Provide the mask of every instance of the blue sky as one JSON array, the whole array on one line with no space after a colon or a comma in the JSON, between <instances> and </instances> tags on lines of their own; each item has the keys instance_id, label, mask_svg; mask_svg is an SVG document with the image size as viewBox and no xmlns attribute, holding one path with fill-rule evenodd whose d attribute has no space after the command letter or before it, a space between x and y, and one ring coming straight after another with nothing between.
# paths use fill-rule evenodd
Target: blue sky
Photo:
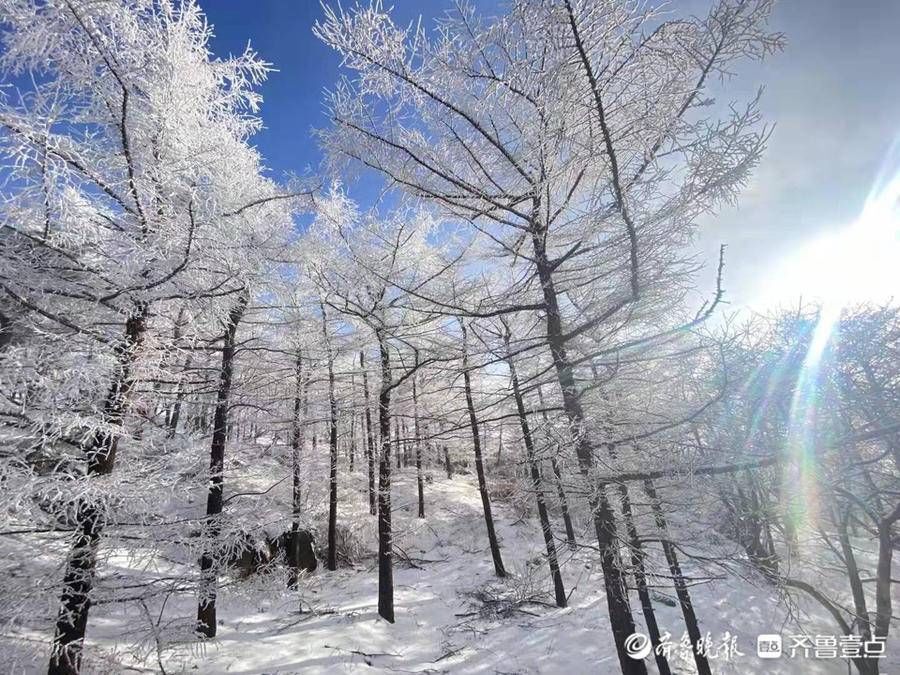
<instances>
[{"instance_id":1,"label":"blue sky","mask_svg":"<svg viewBox=\"0 0 900 675\"><path fill-rule=\"evenodd\" d=\"M768 121L777 123L767 154L737 206L704 218L695 250L711 264L699 281L710 286L717 247L722 242L729 244L726 283L729 299L737 305L770 302L772 286L787 304L825 292L809 280L829 265L841 266L841 239L831 260L821 260L820 238L843 233L861 212L869 191L900 133L900 38L900 0L782 0L776 7L772 28L786 32L789 44L784 53L742 69L729 88L729 96L744 99L765 83L762 107ZM276 177L286 171L300 172L317 167L321 157L309 130L327 123L322 102L323 90L333 85L338 75L339 58L312 35L312 24L321 14L319 3L311 0L200 0L217 34L211 46L218 55L241 52L249 40L260 55L279 69L262 88L265 129L255 140ZM428 26L450 1L394 0L396 16L405 22L420 15ZM705 14L710 0L676 0L674 10ZM890 277L878 292L900 296L900 272L885 270ZM376 195L370 184L354 188L353 196L364 202ZM900 169L900 165L888 167L889 174ZM847 264L861 266L865 263L857 259Z\"/></svg>"},{"instance_id":2,"label":"blue sky","mask_svg":"<svg viewBox=\"0 0 900 675\"><path fill-rule=\"evenodd\" d=\"M312 35L311 29L314 22L321 14L319 3L310 1L263 0L257 3L240 0L208 0L201 3L216 34L211 47L218 56L241 53L248 43L278 69L260 89L265 99L262 113L266 128L255 139L269 166L277 172L292 171L301 172L308 167L315 169L321 155L309 134L311 127L325 125L325 119L321 93L337 79L339 58Z\"/></svg>"},{"instance_id":3,"label":"blue sky","mask_svg":"<svg viewBox=\"0 0 900 675\"><path fill-rule=\"evenodd\" d=\"M339 75L339 56L311 34L314 22L323 15L317 0L201 0L201 4L216 33L211 46L216 55L242 52L249 41L253 48L279 71L272 73L261 89L264 100L262 115L266 129L256 137L255 141L275 175L289 171L300 173L306 169L316 170L322 156L310 134L313 128L326 126L327 122L323 101L323 92L333 86ZM422 2L400 0L394 4L396 18L404 22L417 20L419 16L429 23L448 6L441 2Z\"/></svg>"}]
</instances>

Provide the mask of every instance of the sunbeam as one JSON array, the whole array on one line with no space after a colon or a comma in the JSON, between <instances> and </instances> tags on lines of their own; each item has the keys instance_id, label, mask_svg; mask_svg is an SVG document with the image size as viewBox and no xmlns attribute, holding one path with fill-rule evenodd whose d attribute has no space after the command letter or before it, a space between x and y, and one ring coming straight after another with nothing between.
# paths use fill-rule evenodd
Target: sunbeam
<instances>
[{"instance_id":1,"label":"sunbeam","mask_svg":"<svg viewBox=\"0 0 900 675\"><path fill-rule=\"evenodd\" d=\"M786 463L783 477L786 494L793 494L791 516L797 528L817 520L816 454L815 420L820 403L817 397L822 362L830 345L837 336L836 326L845 307L855 301L893 298L900 289L900 180L900 142L895 142L878 176L858 218L849 226L835 233L823 236L792 256L785 275L775 277L789 280L788 287L795 283L811 299L820 305L815 326L792 396L788 445L790 462Z\"/></svg>"}]
</instances>

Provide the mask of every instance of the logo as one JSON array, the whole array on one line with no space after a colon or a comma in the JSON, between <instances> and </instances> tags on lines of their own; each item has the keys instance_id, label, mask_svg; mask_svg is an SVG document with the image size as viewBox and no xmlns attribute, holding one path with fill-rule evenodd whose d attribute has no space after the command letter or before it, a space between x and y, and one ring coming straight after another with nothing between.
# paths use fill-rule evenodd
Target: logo
<instances>
[{"instance_id":1,"label":"logo","mask_svg":"<svg viewBox=\"0 0 900 675\"><path fill-rule=\"evenodd\" d=\"M624 648L629 657L636 660L644 660L651 652L652 648L650 640L647 635L640 633L633 633L626 638L624 642Z\"/></svg>"},{"instance_id":2,"label":"logo","mask_svg":"<svg viewBox=\"0 0 900 675\"><path fill-rule=\"evenodd\" d=\"M782 636L779 634L760 634L757 639L757 653L759 658L768 659L780 658L782 655Z\"/></svg>"}]
</instances>

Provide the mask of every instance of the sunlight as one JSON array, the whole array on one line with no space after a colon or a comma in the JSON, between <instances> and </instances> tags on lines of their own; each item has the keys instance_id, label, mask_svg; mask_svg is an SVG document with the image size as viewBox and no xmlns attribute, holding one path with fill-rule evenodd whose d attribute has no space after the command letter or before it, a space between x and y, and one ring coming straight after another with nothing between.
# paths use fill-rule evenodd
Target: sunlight
<instances>
[{"instance_id":1,"label":"sunlight","mask_svg":"<svg viewBox=\"0 0 900 675\"><path fill-rule=\"evenodd\" d=\"M834 335L834 328L845 306L860 301L883 301L895 297L900 289L900 144L895 143L881 173L877 178L858 219L848 227L815 240L785 261L782 274L774 275L781 298L788 289L801 291L805 299L819 304L817 323L795 387L791 407L788 447L792 461L785 465L783 481L786 492L794 495L791 514L795 527L817 522L818 499L815 476L816 439L813 433L819 401L816 397L821 360Z\"/></svg>"},{"instance_id":2,"label":"sunlight","mask_svg":"<svg viewBox=\"0 0 900 675\"><path fill-rule=\"evenodd\" d=\"M206 0L0 0L0 663L2 672L84 675L90 672L370 673L374 672L675 673L899 673L895 529L900 527L900 357L900 91L893 87L900 3L819 3L815 10L780 0L646 0L217 2Z\"/></svg>"},{"instance_id":3,"label":"sunlight","mask_svg":"<svg viewBox=\"0 0 900 675\"><path fill-rule=\"evenodd\" d=\"M791 296L822 304L824 313L839 312L841 307L849 303L863 301L883 301L900 295L900 170L900 142L893 145L858 218L848 226L821 236L785 257L777 266L761 293L764 306Z\"/></svg>"}]
</instances>

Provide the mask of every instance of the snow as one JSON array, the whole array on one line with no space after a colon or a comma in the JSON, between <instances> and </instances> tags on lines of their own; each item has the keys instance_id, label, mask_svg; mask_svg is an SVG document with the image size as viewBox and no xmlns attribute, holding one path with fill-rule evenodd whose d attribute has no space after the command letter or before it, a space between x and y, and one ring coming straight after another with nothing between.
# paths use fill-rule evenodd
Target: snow
<instances>
[{"instance_id":1,"label":"snow","mask_svg":"<svg viewBox=\"0 0 900 675\"><path fill-rule=\"evenodd\" d=\"M167 673L233 673L237 674L446 672L459 673L547 673L618 672L599 567L589 546L572 554L561 543L560 550L570 607L561 610L553 606L536 517L522 517L521 507L495 499L495 516L509 579L499 580L494 577L475 478L464 474L448 480L434 472L434 480L426 485L427 519L416 518L414 469L402 469L393 488L397 545L414 564L395 556L396 624L378 619L376 608L377 575L373 556L330 573L322 566L295 591L286 591L282 574L263 574L244 581L224 581L219 597L219 630L217 638L200 644L188 635L197 602L190 591L168 601L160 657ZM727 631L736 636L740 656L711 662L715 673L846 673L847 663L839 660L782 660L763 662L755 655L757 633L799 632L786 625L786 610L766 583L732 578L691 588L702 629L718 642ZM88 632L85 672L159 671L153 646L138 652L127 643L145 620L132 603L95 606ZM342 485L340 521L374 537L375 518L369 515L360 471ZM684 630L679 608L656 602L655 607L662 630L671 632L676 646ZM669 659L674 673L694 673L693 661L679 657L677 650ZM503 601L491 612L473 595L486 593ZM34 634L36 658L45 653L48 635ZM165 575L171 568L145 565L136 573ZM115 557L126 574L138 561ZM40 658L20 672L40 672L44 666ZM631 596L636 621L642 621L636 595ZM107 580L118 572L107 565L102 574ZM822 616L823 633L836 632Z\"/></svg>"}]
</instances>

